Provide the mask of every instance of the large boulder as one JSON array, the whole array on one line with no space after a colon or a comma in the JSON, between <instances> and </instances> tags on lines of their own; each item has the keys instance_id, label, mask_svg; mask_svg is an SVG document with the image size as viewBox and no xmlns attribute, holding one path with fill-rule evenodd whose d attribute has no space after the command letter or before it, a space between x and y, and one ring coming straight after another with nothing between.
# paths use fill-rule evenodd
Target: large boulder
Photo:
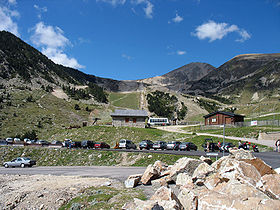
<instances>
[{"instance_id":1,"label":"large boulder","mask_svg":"<svg viewBox=\"0 0 280 210\"><path fill-rule=\"evenodd\" d=\"M262 180L263 184L263 188L262 189L269 195L273 198L276 199L280 199L280 175L278 174L270 174L268 175L264 175L261 180Z\"/></svg>"},{"instance_id":2,"label":"large boulder","mask_svg":"<svg viewBox=\"0 0 280 210\"><path fill-rule=\"evenodd\" d=\"M213 173L215 169L208 164L204 162L202 163L197 167L193 173L192 178L194 183L200 186L203 185L204 182L206 177L210 174Z\"/></svg>"},{"instance_id":3,"label":"large boulder","mask_svg":"<svg viewBox=\"0 0 280 210\"><path fill-rule=\"evenodd\" d=\"M181 208L181 204L179 200L175 194L171 189L164 186L163 186L159 188L154 194L151 198L150 200L163 201L161 200L170 201L174 200L177 204L178 207Z\"/></svg>"},{"instance_id":4,"label":"large boulder","mask_svg":"<svg viewBox=\"0 0 280 210\"><path fill-rule=\"evenodd\" d=\"M238 180L242 183L246 183L251 184L251 185L260 187L262 184L260 180L261 180L261 176L257 169L252 165L242 161L234 160L236 159L231 159L231 161L223 161L226 163L223 166L219 168L218 173L220 177L225 179L232 180Z\"/></svg>"},{"instance_id":5,"label":"large boulder","mask_svg":"<svg viewBox=\"0 0 280 210\"><path fill-rule=\"evenodd\" d=\"M212 158L206 158L208 157L201 156L199 159L204 162L205 162L210 165L214 162L210 159Z\"/></svg>"},{"instance_id":6,"label":"large boulder","mask_svg":"<svg viewBox=\"0 0 280 210\"><path fill-rule=\"evenodd\" d=\"M180 202L184 209L188 210L191 209L197 209L198 203L198 194L193 190L191 190L187 188L181 188L181 190L178 196L178 198Z\"/></svg>"},{"instance_id":7,"label":"large boulder","mask_svg":"<svg viewBox=\"0 0 280 210\"><path fill-rule=\"evenodd\" d=\"M235 148L229 150L231 158L234 158L238 160L243 159L253 159L256 157L250 152L252 151L241 149L233 149Z\"/></svg>"},{"instance_id":8,"label":"large boulder","mask_svg":"<svg viewBox=\"0 0 280 210\"><path fill-rule=\"evenodd\" d=\"M128 188L133 188L137 186L141 179L142 175L143 174L138 174L134 175L130 175L125 182L125 187Z\"/></svg>"},{"instance_id":9,"label":"large boulder","mask_svg":"<svg viewBox=\"0 0 280 210\"><path fill-rule=\"evenodd\" d=\"M261 176L263 176L267 174L276 174L276 172L272 167L268 165L262 160L258 158L253 158L255 159L241 159L241 161L243 161L252 165L258 170Z\"/></svg>"},{"instance_id":10,"label":"large boulder","mask_svg":"<svg viewBox=\"0 0 280 210\"><path fill-rule=\"evenodd\" d=\"M193 181L191 176L186 173L181 173L177 175L176 184L176 185L181 186L195 187L194 186Z\"/></svg>"},{"instance_id":11,"label":"large boulder","mask_svg":"<svg viewBox=\"0 0 280 210\"><path fill-rule=\"evenodd\" d=\"M150 163L146 169L141 179L141 183L145 185L151 184L151 181L160 177L162 173L167 170L168 167L162 162L160 161L156 161L152 166Z\"/></svg>"},{"instance_id":12,"label":"large boulder","mask_svg":"<svg viewBox=\"0 0 280 210\"><path fill-rule=\"evenodd\" d=\"M180 173L185 173L191 176L193 175L193 173L198 166L198 165L202 163L202 161L200 160L185 157L176 161L175 163L170 170L170 176L175 182L177 178L177 175Z\"/></svg>"},{"instance_id":13,"label":"large boulder","mask_svg":"<svg viewBox=\"0 0 280 210\"><path fill-rule=\"evenodd\" d=\"M236 180L231 180L228 182L223 182L223 183L216 186L213 190L220 193L228 195L233 198L236 199L246 199L250 197L257 197L263 199L269 199L269 197L265 194L256 188L250 185L242 183Z\"/></svg>"}]
</instances>

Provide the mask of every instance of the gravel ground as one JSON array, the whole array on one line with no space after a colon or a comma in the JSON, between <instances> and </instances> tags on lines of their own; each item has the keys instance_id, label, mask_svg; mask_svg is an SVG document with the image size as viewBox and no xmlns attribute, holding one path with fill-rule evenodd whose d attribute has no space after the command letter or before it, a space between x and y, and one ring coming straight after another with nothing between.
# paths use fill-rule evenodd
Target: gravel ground
<instances>
[{"instance_id":1,"label":"gravel ground","mask_svg":"<svg viewBox=\"0 0 280 210\"><path fill-rule=\"evenodd\" d=\"M122 184L118 181L106 178L79 177L77 176L64 176L42 175L2 175L0 178L0 209L57 209L67 201L72 198L77 196L82 189L90 187L96 187L104 185L111 185L115 187L121 187Z\"/></svg>"}]
</instances>

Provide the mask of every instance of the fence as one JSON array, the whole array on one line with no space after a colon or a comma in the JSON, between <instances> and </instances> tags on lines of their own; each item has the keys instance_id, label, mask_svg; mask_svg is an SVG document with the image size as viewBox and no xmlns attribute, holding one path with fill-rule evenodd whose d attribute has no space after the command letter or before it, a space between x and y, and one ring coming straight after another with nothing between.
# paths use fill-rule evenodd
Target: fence
<instances>
[{"instance_id":1,"label":"fence","mask_svg":"<svg viewBox=\"0 0 280 210\"><path fill-rule=\"evenodd\" d=\"M279 119L277 120L271 120L259 121L255 121L255 124L253 125L258 126L280 126L280 121ZM252 126L251 121L247 122L239 122L235 123L235 126L238 127L248 127Z\"/></svg>"}]
</instances>

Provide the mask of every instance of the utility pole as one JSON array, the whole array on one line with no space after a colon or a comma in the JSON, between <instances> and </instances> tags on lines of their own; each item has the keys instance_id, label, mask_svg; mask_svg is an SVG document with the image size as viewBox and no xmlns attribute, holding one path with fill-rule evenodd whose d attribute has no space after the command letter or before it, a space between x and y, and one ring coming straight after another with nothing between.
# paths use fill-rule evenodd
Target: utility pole
<instances>
[{"instance_id":1,"label":"utility pole","mask_svg":"<svg viewBox=\"0 0 280 210\"><path fill-rule=\"evenodd\" d=\"M225 124L223 124L223 144L224 148L223 151L223 155L224 157L225 144Z\"/></svg>"}]
</instances>

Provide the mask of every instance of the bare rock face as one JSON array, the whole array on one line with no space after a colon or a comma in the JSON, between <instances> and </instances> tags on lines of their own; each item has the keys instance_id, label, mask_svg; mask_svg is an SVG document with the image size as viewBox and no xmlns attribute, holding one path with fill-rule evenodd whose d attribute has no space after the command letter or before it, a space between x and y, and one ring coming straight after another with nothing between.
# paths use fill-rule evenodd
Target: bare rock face
<instances>
[{"instance_id":1,"label":"bare rock face","mask_svg":"<svg viewBox=\"0 0 280 210\"><path fill-rule=\"evenodd\" d=\"M234 158L238 160L245 159L253 159L255 158L253 154L248 150L240 149L230 149L229 151L231 154L232 158Z\"/></svg>"},{"instance_id":2,"label":"bare rock face","mask_svg":"<svg viewBox=\"0 0 280 210\"><path fill-rule=\"evenodd\" d=\"M208 164L209 165L211 165L213 162L211 159L203 156L202 155L199 159L204 162Z\"/></svg>"},{"instance_id":3,"label":"bare rock face","mask_svg":"<svg viewBox=\"0 0 280 210\"><path fill-rule=\"evenodd\" d=\"M206 177L210 174L214 172L215 169L206 163L204 162L202 163L197 167L193 173L192 178L194 183L200 186L203 185L204 182Z\"/></svg>"},{"instance_id":4,"label":"bare rock face","mask_svg":"<svg viewBox=\"0 0 280 210\"><path fill-rule=\"evenodd\" d=\"M276 174L276 171L274 170L262 160L258 158L253 158L255 159L242 159L242 161L243 161L254 166L259 172L261 176L263 176L267 174Z\"/></svg>"},{"instance_id":5,"label":"bare rock face","mask_svg":"<svg viewBox=\"0 0 280 210\"><path fill-rule=\"evenodd\" d=\"M188 210L191 209L197 209L198 203L198 196L196 192L195 194L195 192L191 190L186 188L182 188L180 194L179 192L178 198L182 205L184 209Z\"/></svg>"},{"instance_id":6,"label":"bare rock face","mask_svg":"<svg viewBox=\"0 0 280 210\"><path fill-rule=\"evenodd\" d=\"M253 166L249 164L242 161L234 160L236 159L232 159L228 161L226 161L226 163L218 171L219 176L225 179L232 180L238 180L243 183L248 183L254 186L256 186L261 183L258 182L261 180L261 176L257 169Z\"/></svg>"},{"instance_id":7,"label":"bare rock face","mask_svg":"<svg viewBox=\"0 0 280 210\"><path fill-rule=\"evenodd\" d=\"M270 174L268 175L264 175L262 178L263 186L263 190L276 199L280 199L280 175L278 174Z\"/></svg>"},{"instance_id":8,"label":"bare rock face","mask_svg":"<svg viewBox=\"0 0 280 210\"><path fill-rule=\"evenodd\" d=\"M197 167L198 165L202 163L202 161L200 160L184 157L176 161L176 162L173 166L170 171L170 176L175 182L177 178L177 175L180 173L185 173L191 176L193 175L193 173Z\"/></svg>"},{"instance_id":9,"label":"bare rock face","mask_svg":"<svg viewBox=\"0 0 280 210\"><path fill-rule=\"evenodd\" d=\"M125 182L125 187L128 188L132 188L136 187L139 183L141 179L142 175L143 174L135 174L137 175L133 175L129 176Z\"/></svg>"},{"instance_id":10,"label":"bare rock face","mask_svg":"<svg viewBox=\"0 0 280 210\"><path fill-rule=\"evenodd\" d=\"M155 179L159 177L159 173L158 172L153 166L154 165L149 165L146 169L141 179L141 183L145 185L151 184L151 180Z\"/></svg>"},{"instance_id":11,"label":"bare rock face","mask_svg":"<svg viewBox=\"0 0 280 210\"><path fill-rule=\"evenodd\" d=\"M177 175L176 184L176 185L181 186L195 187L194 186L193 181L191 176L190 176L186 173L181 173Z\"/></svg>"},{"instance_id":12,"label":"bare rock face","mask_svg":"<svg viewBox=\"0 0 280 210\"><path fill-rule=\"evenodd\" d=\"M156 161L153 165L149 165L146 169L141 179L141 183L145 185L150 184L151 184L151 181L160 177L162 173L164 173L168 168L168 166L164 164L164 163L160 161Z\"/></svg>"}]
</instances>

